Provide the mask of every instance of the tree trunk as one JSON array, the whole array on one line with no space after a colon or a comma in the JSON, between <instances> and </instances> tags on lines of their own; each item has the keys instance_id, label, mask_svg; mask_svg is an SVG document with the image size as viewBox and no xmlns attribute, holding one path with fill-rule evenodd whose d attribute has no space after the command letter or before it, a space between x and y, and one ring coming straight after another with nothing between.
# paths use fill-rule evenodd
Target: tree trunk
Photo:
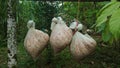
<instances>
[{"instance_id":1,"label":"tree trunk","mask_svg":"<svg viewBox=\"0 0 120 68\"><path fill-rule=\"evenodd\" d=\"M7 40L8 54L8 68L15 68L17 63L16 56L17 51L16 42L16 35L15 37L16 33L15 35L16 31L16 26L15 17L13 16L12 5L12 4L11 0L8 0L8 10L7 8L8 13L7 24Z\"/></svg>"}]
</instances>

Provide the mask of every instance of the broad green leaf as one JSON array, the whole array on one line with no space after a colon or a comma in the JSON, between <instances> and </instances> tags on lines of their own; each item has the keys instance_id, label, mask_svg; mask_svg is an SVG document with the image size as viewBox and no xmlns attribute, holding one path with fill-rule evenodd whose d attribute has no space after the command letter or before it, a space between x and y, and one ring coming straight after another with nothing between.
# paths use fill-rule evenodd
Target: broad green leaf
<instances>
[{"instance_id":1,"label":"broad green leaf","mask_svg":"<svg viewBox=\"0 0 120 68\"><path fill-rule=\"evenodd\" d=\"M117 10L116 10L115 14L114 12L110 19L109 24L111 33L113 34L116 39L120 38L120 8Z\"/></svg>"},{"instance_id":2,"label":"broad green leaf","mask_svg":"<svg viewBox=\"0 0 120 68\"><path fill-rule=\"evenodd\" d=\"M111 39L112 35L110 31L109 32L109 27L107 25L106 27L102 34L102 38L104 42L107 42Z\"/></svg>"},{"instance_id":3,"label":"broad green leaf","mask_svg":"<svg viewBox=\"0 0 120 68\"><path fill-rule=\"evenodd\" d=\"M96 23L97 21L97 26L96 24L97 27L101 25L101 24L106 22L107 20L106 14L102 14L102 15L98 17Z\"/></svg>"},{"instance_id":4,"label":"broad green leaf","mask_svg":"<svg viewBox=\"0 0 120 68\"><path fill-rule=\"evenodd\" d=\"M107 4L97 13L97 17L100 16L103 11L110 6L116 2L111 2Z\"/></svg>"},{"instance_id":5,"label":"broad green leaf","mask_svg":"<svg viewBox=\"0 0 120 68\"><path fill-rule=\"evenodd\" d=\"M97 21L97 26L96 24L97 27L101 25L102 23L106 23L104 22L106 21L108 16L110 16L119 8L120 4L120 2L112 2L111 4L105 7L104 7L102 11L100 11L101 13L99 14L102 14L98 17L96 23Z\"/></svg>"},{"instance_id":6,"label":"broad green leaf","mask_svg":"<svg viewBox=\"0 0 120 68\"><path fill-rule=\"evenodd\" d=\"M102 23L101 26L98 27L98 29L97 33L101 32L106 28L106 24L104 23Z\"/></svg>"}]
</instances>

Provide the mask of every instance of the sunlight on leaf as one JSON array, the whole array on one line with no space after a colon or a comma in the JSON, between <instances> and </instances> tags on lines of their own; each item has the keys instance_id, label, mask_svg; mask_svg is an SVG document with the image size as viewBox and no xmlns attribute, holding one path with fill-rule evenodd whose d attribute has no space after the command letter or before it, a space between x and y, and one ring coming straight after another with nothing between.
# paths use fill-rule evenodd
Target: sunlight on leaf
<instances>
[{"instance_id":1,"label":"sunlight on leaf","mask_svg":"<svg viewBox=\"0 0 120 68\"><path fill-rule=\"evenodd\" d=\"M108 5L102 8L100 12L99 11L100 16L98 17L96 23L97 21L97 26L99 26L106 21L108 16L110 16L119 8L120 4L120 2L112 2L108 3Z\"/></svg>"},{"instance_id":2,"label":"sunlight on leaf","mask_svg":"<svg viewBox=\"0 0 120 68\"><path fill-rule=\"evenodd\" d=\"M120 38L120 8L114 13L113 14L110 19L109 26L110 24L110 30L115 37L115 39L116 39Z\"/></svg>"}]
</instances>

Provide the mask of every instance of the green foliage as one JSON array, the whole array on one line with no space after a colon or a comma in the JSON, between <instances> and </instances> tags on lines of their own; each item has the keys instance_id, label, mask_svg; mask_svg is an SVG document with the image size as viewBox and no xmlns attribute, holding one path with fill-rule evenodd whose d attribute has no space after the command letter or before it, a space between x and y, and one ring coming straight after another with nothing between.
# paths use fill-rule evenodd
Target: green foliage
<instances>
[{"instance_id":1,"label":"green foliage","mask_svg":"<svg viewBox=\"0 0 120 68\"><path fill-rule=\"evenodd\" d=\"M120 39L120 29L119 31L120 27L120 16L119 18L120 14L120 2L116 2L114 1L112 2L111 2L107 4L99 11L97 15L96 26L99 32L102 32L102 37L103 41L108 42L108 40L111 44L115 39L116 41Z\"/></svg>"},{"instance_id":2,"label":"green foliage","mask_svg":"<svg viewBox=\"0 0 120 68\"><path fill-rule=\"evenodd\" d=\"M7 32L7 0L0 0L0 46L6 46L7 42L6 44Z\"/></svg>"},{"instance_id":3,"label":"green foliage","mask_svg":"<svg viewBox=\"0 0 120 68\"><path fill-rule=\"evenodd\" d=\"M78 20L83 24L89 28L93 27L92 26L95 22L96 18L96 14L98 10L99 8L100 10L100 7L104 4L102 3L88 2L80 2L79 5L79 9L78 6L78 2L64 2L63 5L63 11L65 11L61 14L60 12L61 15L69 25L72 19L73 20L75 18L77 18L77 13L78 15Z\"/></svg>"},{"instance_id":4,"label":"green foliage","mask_svg":"<svg viewBox=\"0 0 120 68\"><path fill-rule=\"evenodd\" d=\"M35 21L36 25L36 28L41 30L44 31L45 31L45 29L49 30L50 32L51 19L56 15L54 14L58 11L55 10L57 10L55 6L54 8L54 5L50 2L35 1L28 1L24 0L20 2L18 6L19 6L18 9L19 9L18 13L18 17L17 30L17 34L18 42L23 42L23 41L28 29L27 28L27 24L28 20L32 20L31 19Z\"/></svg>"},{"instance_id":5,"label":"green foliage","mask_svg":"<svg viewBox=\"0 0 120 68\"><path fill-rule=\"evenodd\" d=\"M119 8L120 4L119 2L111 2L109 3L102 8L99 12L97 16L98 16L98 18L96 22L97 22L97 26L98 26L107 21L107 17L111 16L115 11Z\"/></svg>"},{"instance_id":6,"label":"green foliage","mask_svg":"<svg viewBox=\"0 0 120 68\"><path fill-rule=\"evenodd\" d=\"M112 34L113 34L116 39L119 39L120 37L120 5L118 11L117 9L115 13L113 13L109 22L110 30Z\"/></svg>"}]
</instances>

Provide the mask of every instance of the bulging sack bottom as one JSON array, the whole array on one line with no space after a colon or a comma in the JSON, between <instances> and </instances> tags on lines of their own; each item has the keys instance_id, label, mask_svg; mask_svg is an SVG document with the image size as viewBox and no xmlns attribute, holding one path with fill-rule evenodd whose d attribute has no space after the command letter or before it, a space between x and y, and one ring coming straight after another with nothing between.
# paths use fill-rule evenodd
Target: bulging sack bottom
<instances>
[{"instance_id":1,"label":"bulging sack bottom","mask_svg":"<svg viewBox=\"0 0 120 68\"><path fill-rule=\"evenodd\" d=\"M30 28L28 32L24 41L24 45L29 54L33 57L33 59L37 58L42 51L46 46L49 39L49 38L48 34L45 33L39 30L32 28Z\"/></svg>"},{"instance_id":2,"label":"bulging sack bottom","mask_svg":"<svg viewBox=\"0 0 120 68\"><path fill-rule=\"evenodd\" d=\"M72 54L75 60L79 61L88 55L95 50L96 45L96 41L91 37L87 34L84 35L77 31L74 35L72 39L72 41L70 47L71 54Z\"/></svg>"},{"instance_id":3,"label":"bulging sack bottom","mask_svg":"<svg viewBox=\"0 0 120 68\"><path fill-rule=\"evenodd\" d=\"M69 45L70 42L72 37L72 33L71 29L67 27L65 23L61 23L63 24L60 23L56 24L56 25L52 31L50 38L50 42L53 49L54 50L54 54L58 53L64 49L67 45Z\"/></svg>"}]
</instances>

